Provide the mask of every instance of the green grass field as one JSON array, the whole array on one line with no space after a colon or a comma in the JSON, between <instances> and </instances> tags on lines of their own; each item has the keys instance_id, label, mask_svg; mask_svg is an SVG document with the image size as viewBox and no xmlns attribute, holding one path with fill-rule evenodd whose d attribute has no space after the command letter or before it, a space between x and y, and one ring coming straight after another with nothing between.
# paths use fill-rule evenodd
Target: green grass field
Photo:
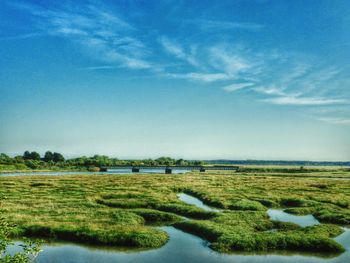
<instances>
[{"instance_id":1,"label":"green grass field","mask_svg":"<svg viewBox=\"0 0 350 263\"><path fill-rule=\"evenodd\" d=\"M167 234L154 226L165 225L172 225L187 232L197 235L211 242L211 246L214 250L225 252L238 250L245 251L272 250L276 249L333 252L340 252L344 249L331 238L343 232L340 226L350 225L350 180L331 178L350 177L350 171L321 169L321 171L296 172L263 170L264 171L221 172L191 173L183 175L146 174L120 175L44 176L0 177L0 211L2 219L10 223L14 226L12 235L17 237L26 236L53 238L84 243L145 248L153 248L163 246L168 240ZM266 212L269 207L286 208L289 213L300 214L312 214L324 224L303 228L294 224L271 221ZM197 197L207 204L222 209L222 212L208 212L180 201L175 195L181 191ZM268 231L276 228L279 231Z\"/></svg>"}]
</instances>

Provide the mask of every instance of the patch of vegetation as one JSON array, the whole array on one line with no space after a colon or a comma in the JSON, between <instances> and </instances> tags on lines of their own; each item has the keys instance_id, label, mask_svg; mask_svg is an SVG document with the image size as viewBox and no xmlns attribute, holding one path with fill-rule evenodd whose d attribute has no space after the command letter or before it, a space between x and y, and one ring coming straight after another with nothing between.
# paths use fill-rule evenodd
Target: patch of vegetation
<instances>
[{"instance_id":1,"label":"patch of vegetation","mask_svg":"<svg viewBox=\"0 0 350 263\"><path fill-rule=\"evenodd\" d=\"M350 225L350 213L349 211L345 211L329 209L321 209L314 213L314 215L319 221L324 222L337 224Z\"/></svg>"},{"instance_id":2,"label":"patch of vegetation","mask_svg":"<svg viewBox=\"0 0 350 263\"><path fill-rule=\"evenodd\" d=\"M10 236L13 231L13 227L12 227L7 223L0 219L0 263L29 263L34 261L36 257L41 251L41 247L42 241L38 240L23 239L23 243L21 245L22 251L11 254L6 253L8 246L14 244L11 241Z\"/></svg>"},{"instance_id":3,"label":"patch of vegetation","mask_svg":"<svg viewBox=\"0 0 350 263\"><path fill-rule=\"evenodd\" d=\"M110 207L121 208L147 208L148 206L148 205L147 201L140 199L97 199L96 202Z\"/></svg>"},{"instance_id":4,"label":"patch of vegetation","mask_svg":"<svg viewBox=\"0 0 350 263\"><path fill-rule=\"evenodd\" d=\"M302 229L303 232L309 234L317 235L317 236L326 238L329 237L335 237L343 233L344 231L342 228L333 224L318 224L320 225L316 225L303 228Z\"/></svg>"},{"instance_id":5,"label":"patch of vegetation","mask_svg":"<svg viewBox=\"0 0 350 263\"><path fill-rule=\"evenodd\" d=\"M33 182L35 183L31 183L30 186L33 187L45 187L50 186L52 185L44 182Z\"/></svg>"},{"instance_id":6,"label":"patch of vegetation","mask_svg":"<svg viewBox=\"0 0 350 263\"><path fill-rule=\"evenodd\" d=\"M304 215L313 214L318 210L314 207L296 207L294 208L288 208L284 210L284 212L297 215Z\"/></svg>"},{"instance_id":7,"label":"patch of vegetation","mask_svg":"<svg viewBox=\"0 0 350 263\"><path fill-rule=\"evenodd\" d=\"M20 229L19 233L24 236L47 238L52 238L60 240L74 241L82 243L117 246L130 247L155 248L164 245L168 239L168 235L164 232L153 228L141 229L131 229L127 228L110 230L94 229L87 227L77 227L70 225L63 225L54 227L41 225L30 225Z\"/></svg>"},{"instance_id":8,"label":"patch of vegetation","mask_svg":"<svg viewBox=\"0 0 350 263\"><path fill-rule=\"evenodd\" d=\"M279 205L274 201L266 199L256 198L258 199L254 199L254 201L256 201L260 203L264 206L269 208L276 207Z\"/></svg>"},{"instance_id":9,"label":"patch of vegetation","mask_svg":"<svg viewBox=\"0 0 350 263\"><path fill-rule=\"evenodd\" d=\"M114 211L111 215L111 218L117 222L118 222L119 225L141 225L145 223L144 217L141 216L131 212L120 210L116 210L118 211Z\"/></svg>"},{"instance_id":10,"label":"patch of vegetation","mask_svg":"<svg viewBox=\"0 0 350 263\"><path fill-rule=\"evenodd\" d=\"M144 218L144 219L147 223L159 225L170 224L184 220L181 217L176 215L176 214L159 211L151 209L133 209L132 212Z\"/></svg>"},{"instance_id":11,"label":"patch of vegetation","mask_svg":"<svg viewBox=\"0 0 350 263\"><path fill-rule=\"evenodd\" d=\"M323 252L343 252L344 248L333 240L328 238L321 238L317 236L307 235L301 233L285 232L283 233L275 232L269 233L256 233L252 235L245 233L235 233L223 235L216 241L212 244L212 248L219 251L226 252L234 250L253 251L257 251L261 250L265 251L270 250L291 250Z\"/></svg>"},{"instance_id":12,"label":"patch of vegetation","mask_svg":"<svg viewBox=\"0 0 350 263\"><path fill-rule=\"evenodd\" d=\"M229 209L234 210L246 210L259 211L266 210L266 207L264 206L259 202L251 200L245 199L239 199L241 200L233 201L233 203L228 206Z\"/></svg>"},{"instance_id":13,"label":"patch of vegetation","mask_svg":"<svg viewBox=\"0 0 350 263\"><path fill-rule=\"evenodd\" d=\"M211 242L212 248L221 252L226 252L240 250L245 251L274 250L278 249L285 250L297 250L312 251L335 252L343 252L344 248L330 238L343 232L340 227L334 226L318 226L302 228L294 224L288 223L274 222L273 225L278 231L272 232L262 231L261 227L252 228L248 220L252 218L260 218L259 222L264 224L269 225L259 212L254 212L248 216L243 213L235 214L233 220L231 216L226 215L214 221L186 221L174 224L176 227L185 231L199 236Z\"/></svg>"},{"instance_id":14,"label":"patch of vegetation","mask_svg":"<svg viewBox=\"0 0 350 263\"><path fill-rule=\"evenodd\" d=\"M275 229L279 231L298 230L302 227L294 223L289 222L275 221L273 219L272 224L273 222L273 228L271 229Z\"/></svg>"},{"instance_id":15,"label":"patch of vegetation","mask_svg":"<svg viewBox=\"0 0 350 263\"><path fill-rule=\"evenodd\" d=\"M311 198L315 201L328 204L334 205L341 208L348 208L349 206L349 202L347 200L341 199L340 199L335 196L335 197L330 200L328 199L317 197L315 197Z\"/></svg>"},{"instance_id":16,"label":"patch of vegetation","mask_svg":"<svg viewBox=\"0 0 350 263\"><path fill-rule=\"evenodd\" d=\"M326 189L330 187L326 184L320 183L314 183L309 185L312 187L315 187L321 189Z\"/></svg>"}]
</instances>

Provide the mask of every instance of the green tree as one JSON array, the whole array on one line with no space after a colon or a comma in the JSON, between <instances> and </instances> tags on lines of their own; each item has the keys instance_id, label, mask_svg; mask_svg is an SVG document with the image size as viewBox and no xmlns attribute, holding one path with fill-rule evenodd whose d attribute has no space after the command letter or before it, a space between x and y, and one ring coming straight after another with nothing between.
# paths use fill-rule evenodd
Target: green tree
<instances>
[{"instance_id":1,"label":"green tree","mask_svg":"<svg viewBox=\"0 0 350 263\"><path fill-rule=\"evenodd\" d=\"M29 151L25 151L23 155L23 159L27 160L31 159L31 153Z\"/></svg>"},{"instance_id":2,"label":"green tree","mask_svg":"<svg viewBox=\"0 0 350 263\"><path fill-rule=\"evenodd\" d=\"M53 161L53 153L50 151L46 151L44 157L44 161L46 162Z\"/></svg>"},{"instance_id":3,"label":"green tree","mask_svg":"<svg viewBox=\"0 0 350 263\"><path fill-rule=\"evenodd\" d=\"M64 158L62 154L55 152L53 154L53 161L56 162L64 162L65 159Z\"/></svg>"},{"instance_id":4,"label":"green tree","mask_svg":"<svg viewBox=\"0 0 350 263\"><path fill-rule=\"evenodd\" d=\"M17 163L24 163L25 160L24 159L22 156L17 156L13 158L14 162Z\"/></svg>"},{"instance_id":5,"label":"green tree","mask_svg":"<svg viewBox=\"0 0 350 263\"><path fill-rule=\"evenodd\" d=\"M11 158L7 155L3 153L1 153L0 156L0 163L3 164L12 164L13 162L12 158Z\"/></svg>"},{"instance_id":6,"label":"green tree","mask_svg":"<svg viewBox=\"0 0 350 263\"><path fill-rule=\"evenodd\" d=\"M184 166L188 165L188 162L187 161L183 159L180 159L176 161L176 165L180 166Z\"/></svg>"},{"instance_id":7,"label":"green tree","mask_svg":"<svg viewBox=\"0 0 350 263\"><path fill-rule=\"evenodd\" d=\"M4 153L1 153L0 155L0 159L6 159L11 158L9 156Z\"/></svg>"},{"instance_id":8,"label":"green tree","mask_svg":"<svg viewBox=\"0 0 350 263\"><path fill-rule=\"evenodd\" d=\"M200 166L205 164L205 162L201 161L197 161L199 160L195 161L194 160L193 164L196 165Z\"/></svg>"},{"instance_id":9,"label":"green tree","mask_svg":"<svg viewBox=\"0 0 350 263\"><path fill-rule=\"evenodd\" d=\"M175 160L169 157L161 157L155 160L159 165L165 165L170 166L175 164Z\"/></svg>"},{"instance_id":10,"label":"green tree","mask_svg":"<svg viewBox=\"0 0 350 263\"><path fill-rule=\"evenodd\" d=\"M34 151L30 153L30 159L35 160L40 160L41 159L40 154Z\"/></svg>"}]
</instances>

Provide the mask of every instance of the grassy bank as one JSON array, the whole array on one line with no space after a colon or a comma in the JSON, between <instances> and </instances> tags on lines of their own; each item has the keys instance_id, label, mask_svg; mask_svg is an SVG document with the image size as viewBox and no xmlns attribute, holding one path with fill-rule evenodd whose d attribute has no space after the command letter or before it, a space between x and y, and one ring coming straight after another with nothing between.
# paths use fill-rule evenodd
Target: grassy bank
<instances>
[{"instance_id":1,"label":"grassy bank","mask_svg":"<svg viewBox=\"0 0 350 263\"><path fill-rule=\"evenodd\" d=\"M214 171L203 173L192 173L184 175L150 175L146 174L130 175L97 175L0 177L0 212L4 219L15 226L12 236L40 236L94 244L148 248L160 247L168 241L167 233L151 226L158 225L172 225L210 241L213 249L220 251L246 250L245 251L280 249L334 252L341 252L343 248L331 238L342 231L338 225L350 224L350 185L347 181L326 178L333 175L333 171L314 172L308 173L311 177L293 177L283 178L283 173L279 175L265 173L258 176L252 174ZM321 221L328 224L305 228L301 228L293 224L269 221L266 211L268 207L285 208L291 213L300 214L312 213ZM223 209L222 213L208 212L182 202L175 195L182 191L196 196L207 204ZM184 221L182 216L187 216L189 220Z\"/></svg>"},{"instance_id":2,"label":"grassy bank","mask_svg":"<svg viewBox=\"0 0 350 263\"><path fill-rule=\"evenodd\" d=\"M335 252L340 252L344 251L343 247L330 238L338 235L342 233L342 229L334 225L319 225L311 227L302 228L290 223L270 222L264 213L252 212L243 212L227 212L219 216L212 221L187 221L176 223L175 227L199 236L211 242L212 248L221 252L227 252L241 250L247 251L286 250L312 251ZM273 229L276 231L268 231Z\"/></svg>"}]
</instances>

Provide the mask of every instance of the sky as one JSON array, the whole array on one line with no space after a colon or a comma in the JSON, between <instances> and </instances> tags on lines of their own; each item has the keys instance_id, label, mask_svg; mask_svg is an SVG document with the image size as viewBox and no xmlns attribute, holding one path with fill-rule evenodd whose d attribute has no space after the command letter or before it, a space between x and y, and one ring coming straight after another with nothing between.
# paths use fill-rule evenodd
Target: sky
<instances>
[{"instance_id":1,"label":"sky","mask_svg":"<svg viewBox=\"0 0 350 263\"><path fill-rule=\"evenodd\" d=\"M26 150L37 151L43 154L46 150L57 151L68 157L83 155L103 154L120 158L156 158L162 156L191 159L256 159L350 161L350 3L346 0L321 0L183 1L132 1L98 1L0 0L0 151L12 155L21 154Z\"/></svg>"}]
</instances>

